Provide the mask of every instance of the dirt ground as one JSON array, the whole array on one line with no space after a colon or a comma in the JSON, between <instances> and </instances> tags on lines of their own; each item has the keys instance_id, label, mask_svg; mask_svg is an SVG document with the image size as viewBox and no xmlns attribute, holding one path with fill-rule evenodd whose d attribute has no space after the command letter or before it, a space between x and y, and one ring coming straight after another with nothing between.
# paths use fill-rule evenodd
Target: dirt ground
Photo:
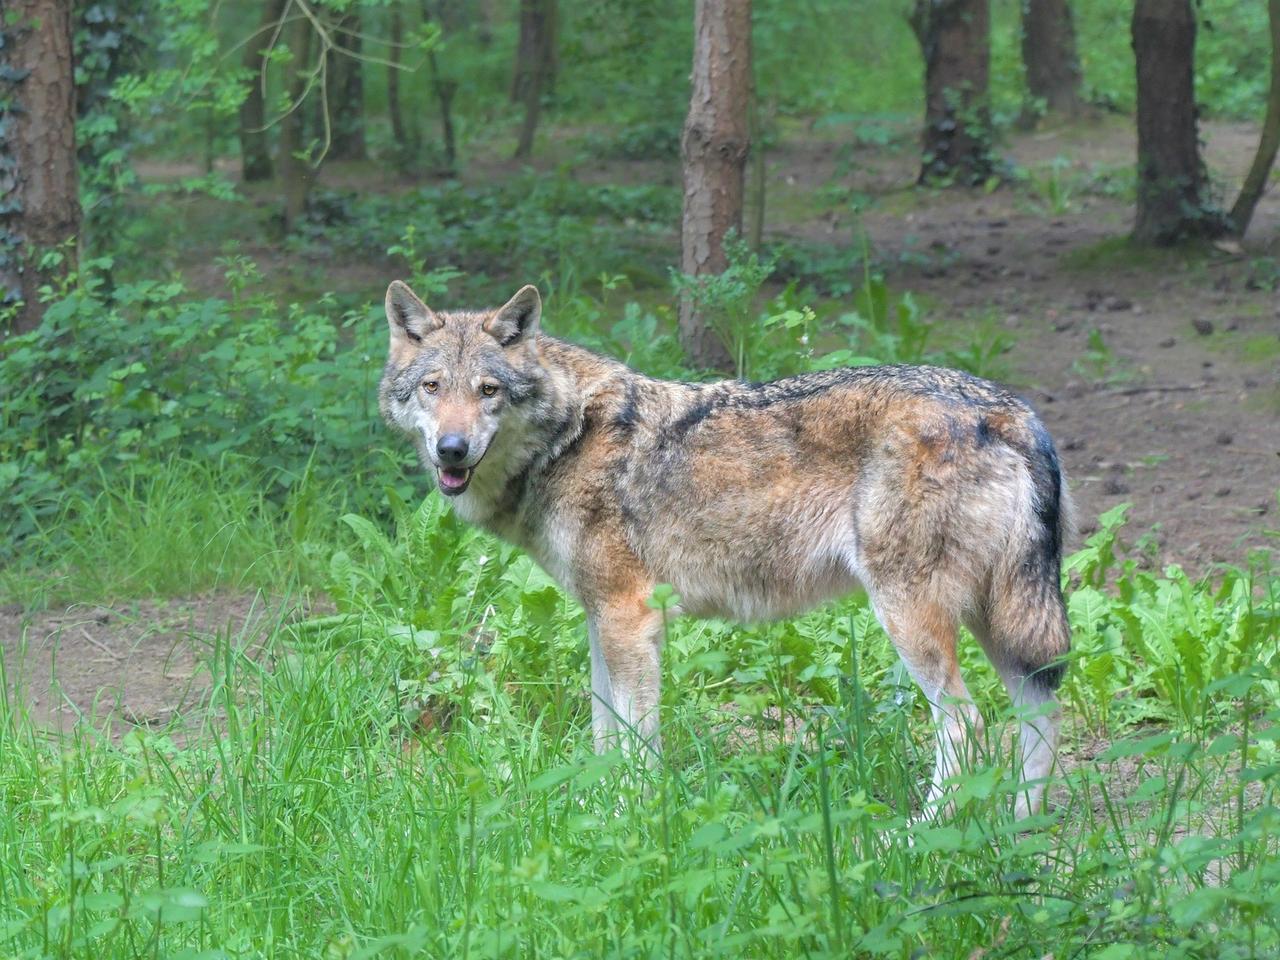
<instances>
[{"instance_id":1,"label":"dirt ground","mask_svg":"<svg viewBox=\"0 0 1280 960\"><path fill-rule=\"evenodd\" d=\"M211 594L167 601L143 600L111 605L78 604L32 614L15 605L0 608L0 655L3 659L7 695L21 698L37 728L65 733L82 721L116 739L134 728L167 729L179 736L196 729L210 717L208 695L222 655L229 649L255 655L268 631L286 612L255 594Z\"/></svg>"},{"instance_id":2,"label":"dirt ground","mask_svg":"<svg viewBox=\"0 0 1280 960\"><path fill-rule=\"evenodd\" d=\"M984 323L1012 339L1005 378L1033 402L1058 440L1086 535L1100 512L1124 500L1133 503L1127 537L1159 545L1158 559L1207 573L1218 562L1243 562L1249 549L1268 543L1267 528L1280 528L1280 267L1280 190L1264 197L1242 251L1135 254L1114 241L1128 232L1133 206L1109 184L1129 182L1135 150L1131 121L1119 117L1074 130L1017 135L1003 151L1026 174L1020 184L988 190L912 190L917 165L913 144L859 149L846 158L832 137L792 137L769 154L770 234L849 245L864 231L892 289L916 294L946 337L951 317L963 331ZM134 725L161 726L199 712L211 682L207 656L219 632L250 648L277 611L254 597L217 595L99 607L81 606L33 615L0 608L0 641L10 690L19 689L40 726L63 731L81 715L94 717L116 735ZM1252 155L1257 131L1247 125L1208 124L1203 130L1209 167L1231 196ZM675 165L612 163L582 175L619 182L679 179ZM877 196L868 212L855 216L813 203L819 191L837 185ZM371 260L335 275L332 282L361 286L384 283L385 262ZM467 177L481 179L503 171L478 165Z\"/></svg>"}]
</instances>

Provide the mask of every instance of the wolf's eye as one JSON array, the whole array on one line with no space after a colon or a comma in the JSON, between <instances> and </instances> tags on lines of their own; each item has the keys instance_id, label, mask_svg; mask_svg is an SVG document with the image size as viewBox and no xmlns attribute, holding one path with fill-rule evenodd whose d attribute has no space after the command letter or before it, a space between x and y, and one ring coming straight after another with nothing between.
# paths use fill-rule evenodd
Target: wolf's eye
<instances>
[{"instance_id":1,"label":"wolf's eye","mask_svg":"<svg viewBox=\"0 0 1280 960\"><path fill-rule=\"evenodd\" d=\"M437 392L439 385L437 381L431 380L427 380L423 385L427 392L433 394Z\"/></svg>"},{"instance_id":2,"label":"wolf's eye","mask_svg":"<svg viewBox=\"0 0 1280 960\"><path fill-rule=\"evenodd\" d=\"M482 384L481 391L484 397L493 397L498 391L498 387L493 384Z\"/></svg>"}]
</instances>

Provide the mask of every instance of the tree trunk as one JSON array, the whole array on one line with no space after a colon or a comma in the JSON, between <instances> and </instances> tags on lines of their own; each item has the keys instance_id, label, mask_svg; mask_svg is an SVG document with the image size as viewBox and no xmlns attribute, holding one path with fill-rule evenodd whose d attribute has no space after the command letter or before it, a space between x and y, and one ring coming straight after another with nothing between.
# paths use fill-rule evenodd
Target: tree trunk
<instances>
[{"instance_id":1,"label":"tree trunk","mask_svg":"<svg viewBox=\"0 0 1280 960\"><path fill-rule=\"evenodd\" d=\"M762 110L758 93L753 87L749 101L748 134L752 147L749 152L750 178L749 190L751 202L750 209L750 224L748 232L748 243L753 252L760 253L762 249L766 210L767 189L766 182L766 161L764 151L764 137L762 131Z\"/></svg>"},{"instance_id":2,"label":"tree trunk","mask_svg":"<svg viewBox=\"0 0 1280 960\"><path fill-rule=\"evenodd\" d=\"M1073 117L1082 113L1083 103L1081 93L1082 73L1077 52L1075 31L1069 0L1023 0L1022 15L1022 51L1028 94L1037 101L1035 112L1042 108L1048 114L1064 117Z\"/></svg>"},{"instance_id":3,"label":"tree trunk","mask_svg":"<svg viewBox=\"0 0 1280 960\"><path fill-rule=\"evenodd\" d=\"M474 0L474 4L477 14L477 40L482 49L487 49L492 45L494 34L494 24L497 18L495 12L495 0Z\"/></svg>"},{"instance_id":4,"label":"tree trunk","mask_svg":"<svg viewBox=\"0 0 1280 960\"><path fill-rule=\"evenodd\" d=\"M269 180L274 175L268 140L264 85L266 57L275 31L275 26L283 12L285 0L265 0L259 30L244 47L242 66L250 73L248 94L240 109L240 127L239 136L241 148L242 178L245 182Z\"/></svg>"},{"instance_id":5,"label":"tree trunk","mask_svg":"<svg viewBox=\"0 0 1280 960\"><path fill-rule=\"evenodd\" d=\"M1247 230L1257 204L1263 193L1280 144L1280 0L1269 0L1269 14L1271 53L1271 74L1266 116L1258 149L1239 196L1230 213L1231 227L1236 236L1243 237Z\"/></svg>"},{"instance_id":6,"label":"tree trunk","mask_svg":"<svg viewBox=\"0 0 1280 960\"><path fill-rule=\"evenodd\" d=\"M444 166L441 172L450 177L456 172L456 139L451 110L452 101L457 89L457 82L442 76L435 51L431 50L427 55L433 90L439 104ZM529 144L531 148L532 133L529 134ZM522 132L521 143L524 143Z\"/></svg>"},{"instance_id":7,"label":"tree trunk","mask_svg":"<svg viewBox=\"0 0 1280 960\"><path fill-rule=\"evenodd\" d=\"M730 230L742 232L745 167L749 151L748 109L751 86L751 0L697 0L695 7L695 35L690 106L682 134L684 200L682 222L682 273L694 277L722 273L728 264L723 241ZM680 300L679 337L692 362L701 366L729 369L733 362L723 341L697 309L692 297L686 294Z\"/></svg>"},{"instance_id":8,"label":"tree trunk","mask_svg":"<svg viewBox=\"0 0 1280 960\"><path fill-rule=\"evenodd\" d=\"M76 267L77 257L73 242L81 228L75 133L75 93L72 51L72 0L6 0L0 27L4 42L0 49L0 306L21 302L12 329L16 334L36 328L44 312L38 296L39 287L56 282ZM62 255L56 263L41 256L55 247Z\"/></svg>"},{"instance_id":9,"label":"tree trunk","mask_svg":"<svg viewBox=\"0 0 1280 960\"><path fill-rule=\"evenodd\" d=\"M556 61L555 46L555 20L557 14L555 0L521 0L521 31L511 91L513 97L524 105L524 116L515 153L515 159L527 159L531 154L543 98L552 89Z\"/></svg>"},{"instance_id":10,"label":"tree trunk","mask_svg":"<svg viewBox=\"0 0 1280 960\"><path fill-rule=\"evenodd\" d=\"M388 111L393 139L398 148L403 152L408 145L400 98L400 82L403 36L403 22L400 2L393 0L390 9L389 40L389 50L387 72L387 89Z\"/></svg>"},{"instance_id":11,"label":"tree trunk","mask_svg":"<svg viewBox=\"0 0 1280 960\"><path fill-rule=\"evenodd\" d=\"M510 90L511 102L528 104L529 86L534 84L543 96L553 93L558 69L558 48L557 39L558 15L557 0L521 0L519 37Z\"/></svg>"},{"instance_id":12,"label":"tree trunk","mask_svg":"<svg viewBox=\"0 0 1280 960\"><path fill-rule=\"evenodd\" d=\"M541 97L537 82L530 82L525 86L524 105L524 114L514 155L515 160L527 160L531 154L541 107Z\"/></svg>"},{"instance_id":13,"label":"tree trunk","mask_svg":"<svg viewBox=\"0 0 1280 960\"><path fill-rule=\"evenodd\" d=\"M300 17L290 26L290 47L294 56L288 67L290 79L288 85L289 111L280 123L279 154L278 163L284 194L284 231L289 233L295 230L305 211L315 171L305 151L305 104L301 101L306 94L307 75L311 68L310 55L313 27L306 18Z\"/></svg>"},{"instance_id":14,"label":"tree trunk","mask_svg":"<svg viewBox=\"0 0 1280 960\"><path fill-rule=\"evenodd\" d=\"M364 160L368 158L364 122L364 101L361 22L359 10L353 7L341 17L335 28L335 41L344 51L330 51L327 77L329 85L327 99L332 120L330 156L339 160Z\"/></svg>"},{"instance_id":15,"label":"tree trunk","mask_svg":"<svg viewBox=\"0 0 1280 960\"><path fill-rule=\"evenodd\" d=\"M443 75L435 47L426 52L432 92L436 99L440 113L443 167L438 172L446 176L453 176L456 171L456 139L452 113L452 103L458 87L457 81ZM458 9L440 0L423 0L422 11L424 19L441 25L442 33L447 37L449 32L463 29Z\"/></svg>"},{"instance_id":16,"label":"tree trunk","mask_svg":"<svg viewBox=\"0 0 1280 960\"><path fill-rule=\"evenodd\" d=\"M1137 242L1165 245L1196 237L1216 236L1222 232L1223 216L1211 207L1207 193L1207 174L1199 152L1193 81L1196 25L1191 0L1137 0L1132 21L1132 39L1137 71L1137 120L1138 134L1137 207L1133 238Z\"/></svg>"},{"instance_id":17,"label":"tree trunk","mask_svg":"<svg viewBox=\"0 0 1280 960\"><path fill-rule=\"evenodd\" d=\"M922 182L940 179L971 185L985 181L995 171L991 151L991 127L988 100L990 61L989 0L917 0L910 19L925 60L925 118L922 142L923 161L920 178Z\"/></svg>"}]
</instances>

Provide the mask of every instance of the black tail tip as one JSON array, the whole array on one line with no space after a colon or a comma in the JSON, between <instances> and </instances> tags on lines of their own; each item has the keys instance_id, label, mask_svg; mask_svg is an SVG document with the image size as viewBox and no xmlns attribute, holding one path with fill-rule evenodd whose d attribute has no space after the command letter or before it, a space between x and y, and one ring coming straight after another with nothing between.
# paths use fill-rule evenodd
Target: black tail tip
<instances>
[{"instance_id":1,"label":"black tail tip","mask_svg":"<svg viewBox=\"0 0 1280 960\"><path fill-rule=\"evenodd\" d=\"M1067 665L1064 660L1056 660L1048 664L1026 671L1027 682L1047 693L1053 693L1060 687L1064 679Z\"/></svg>"}]
</instances>

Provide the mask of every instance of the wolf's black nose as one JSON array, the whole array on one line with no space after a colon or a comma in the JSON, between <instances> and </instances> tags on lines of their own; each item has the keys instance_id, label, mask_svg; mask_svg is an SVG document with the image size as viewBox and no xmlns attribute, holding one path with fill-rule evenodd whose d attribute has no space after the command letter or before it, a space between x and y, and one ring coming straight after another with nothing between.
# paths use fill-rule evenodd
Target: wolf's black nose
<instances>
[{"instance_id":1,"label":"wolf's black nose","mask_svg":"<svg viewBox=\"0 0 1280 960\"><path fill-rule=\"evenodd\" d=\"M459 464L466 458L469 446L468 442L465 436L455 433L450 433L440 437L437 444L437 453L442 464L449 465Z\"/></svg>"}]
</instances>

